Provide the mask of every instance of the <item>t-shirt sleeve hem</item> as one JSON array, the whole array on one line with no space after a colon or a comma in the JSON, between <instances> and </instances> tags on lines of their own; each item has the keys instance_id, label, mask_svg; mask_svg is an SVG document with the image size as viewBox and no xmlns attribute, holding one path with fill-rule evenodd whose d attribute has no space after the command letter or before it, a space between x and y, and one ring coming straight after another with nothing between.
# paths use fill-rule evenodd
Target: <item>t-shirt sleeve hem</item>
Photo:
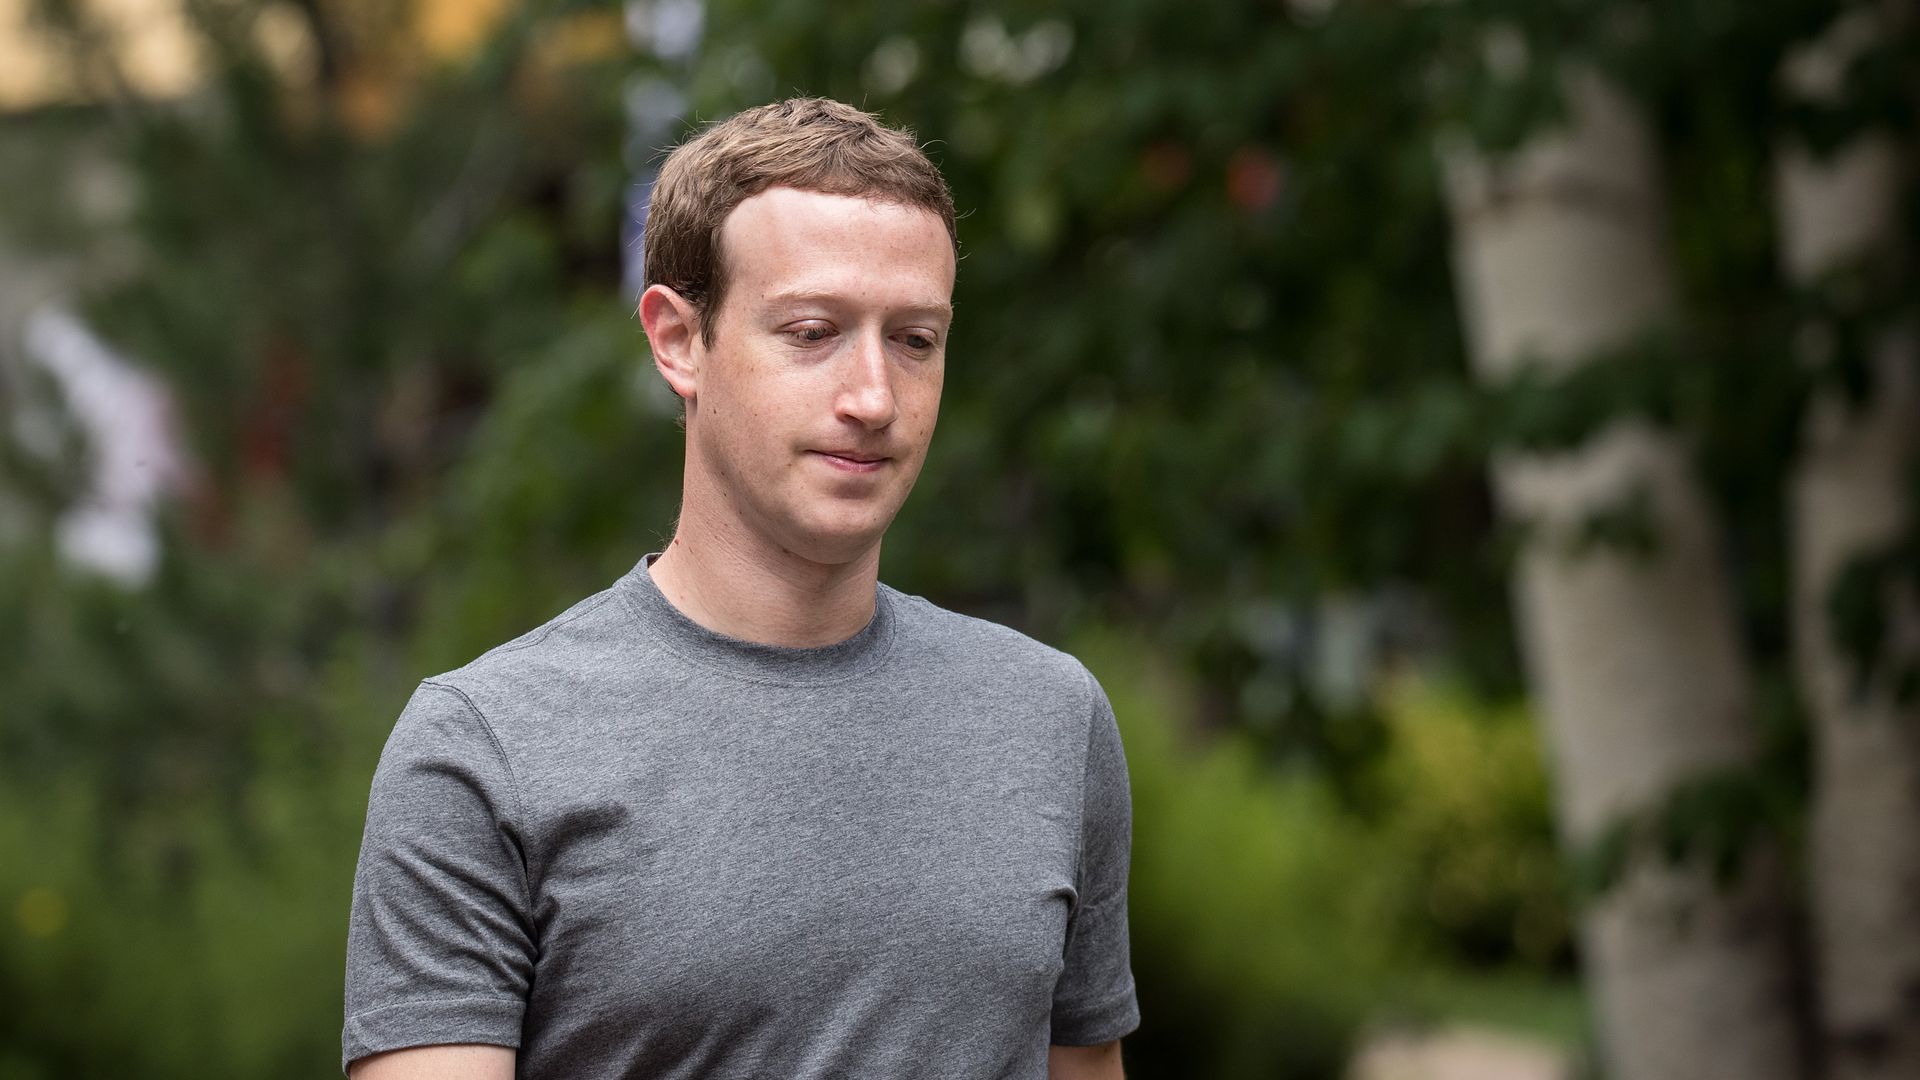
<instances>
[{"instance_id":1,"label":"t-shirt sleeve hem","mask_svg":"<svg viewBox=\"0 0 1920 1080\"><path fill-rule=\"evenodd\" d=\"M1051 1044L1065 1046L1090 1046L1103 1044L1120 1038L1137 1029L1140 1021L1136 992L1130 981L1124 991L1091 1008L1078 1008L1069 1012L1056 1008L1053 1013L1049 1040Z\"/></svg>"},{"instance_id":2,"label":"t-shirt sleeve hem","mask_svg":"<svg viewBox=\"0 0 1920 1080\"><path fill-rule=\"evenodd\" d=\"M406 1002L367 1010L348 1017L344 1026L342 1068L344 1073L353 1061L375 1053L420 1046L474 1043L519 1048L525 1002L512 998L469 997Z\"/></svg>"}]
</instances>

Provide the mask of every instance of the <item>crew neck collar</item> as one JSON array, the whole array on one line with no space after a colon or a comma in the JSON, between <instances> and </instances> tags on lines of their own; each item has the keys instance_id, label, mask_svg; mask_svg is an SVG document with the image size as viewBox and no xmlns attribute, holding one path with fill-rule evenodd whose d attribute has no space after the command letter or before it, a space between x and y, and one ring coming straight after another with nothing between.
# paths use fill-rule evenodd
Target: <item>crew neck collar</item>
<instances>
[{"instance_id":1,"label":"crew neck collar","mask_svg":"<svg viewBox=\"0 0 1920 1080\"><path fill-rule=\"evenodd\" d=\"M688 617L668 600L651 577L649 564L659 556L657 552L646 555L614 586L635 616L650 633L650 638L688 661L748 680L792 685L829 683L857 676L876 668L892 645L895 622L891 589L876 584L874 615L861 630L841 642L819 647L790 647L746 641L709 629Z\"/></svg>"}]
</instances>

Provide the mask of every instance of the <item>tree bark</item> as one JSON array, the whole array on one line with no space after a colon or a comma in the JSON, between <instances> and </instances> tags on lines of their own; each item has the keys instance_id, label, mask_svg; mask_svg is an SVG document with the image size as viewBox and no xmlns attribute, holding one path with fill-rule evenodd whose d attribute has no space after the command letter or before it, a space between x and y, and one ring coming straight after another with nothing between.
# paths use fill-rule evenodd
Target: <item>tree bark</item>
<instances>
[{"instance_id":1,"label":"tree bark","mask_svg":"<svg viewBox=\"0 0 1920 1080\"><path fill-rule=\"evenodd\" d=\"M1828 604L1840 576L1853 560L1873 553L1901 535L1911 506L1903 480L1920 432L1920 400L1911 327L1881 331L1871 346L1871 395L1857 406L1830 389L1810 402L1799 460L1790 482L1794 647L1799 685L1812 722L1816 761L1810 828L1810 896L1818 975L1819 1043L1830 1080L1885 1080L1920 1077L1920 708L1898 702L1888 677L1860 682L1858 662L1837 646ZM1869 134L1822 159L1790 140L1776 151L1776 196L1783 262L1790 277L1805 284L1853 262L1898 259L1900 166L1891 140ZM1872 9L1861 8L1790 58L1782 74L1790 92L1818 101L1838 99L1845 65L1882 25ZM1911 647L1915 621L1911 595L1890 588L1881 599Z\"/></svg>"},{"instance_id":2,"label":"tree bark","mask_svg":"<svg viewBox=\"0 0 1920 1080\"><path fill-rule=\"evenodd\" d=\"M1530 678L1546 722L1562 832L1571 845L1584 845L1624 816L1656 808L1677 783L1753 761L1756 749L1745 666L1713 516L1679 440L1638 420L1618 419L1573 452L1506 455L1493 462L1502 509L1532 529L1516 571L1516 601ZM1631 103L1590 71L1565 72L1569 120L1498 161L1456 144L1445 151L1458 287L1474 365L1484 381L1503 382L1531 361L1565 371L1668 317L1677 307L1656 158L1646 126ZM1675 865L1645 853L1582 916L1583 952L1609 1075L1621 1080L1796 1080L1803 1072L1802 1040L1794 1006L1792 957L1778 859L1757 842L1734 883L1719 886L1699 860ZM1606 548L1575 554L1570 539L1593 513L1638 493L1649 507L1658 542L1648 554Z\"/></svg>"}]
</instances>

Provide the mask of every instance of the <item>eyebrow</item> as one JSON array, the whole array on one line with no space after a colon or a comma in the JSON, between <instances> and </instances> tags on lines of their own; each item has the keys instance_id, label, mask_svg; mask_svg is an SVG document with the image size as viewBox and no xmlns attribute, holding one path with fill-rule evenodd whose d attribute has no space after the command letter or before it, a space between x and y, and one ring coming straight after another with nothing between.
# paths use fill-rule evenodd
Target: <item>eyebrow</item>
<instances>
[{"instance_id":1,"label":"eyebrow","mask_svg":"<svg viewBox=\"0 0 1920 1080\"><path fill-rule=\"evenodd\" d=\"M768 307L777 307L794 304L814 302L828 304L844 303L842 295L826 291L795 289L766 294L764 301ZM936 316L951 323L953 316L953 309L950 303L936 300L918 300L902 305L898 310L907 314Z\"/></svg>"}]
</instances>

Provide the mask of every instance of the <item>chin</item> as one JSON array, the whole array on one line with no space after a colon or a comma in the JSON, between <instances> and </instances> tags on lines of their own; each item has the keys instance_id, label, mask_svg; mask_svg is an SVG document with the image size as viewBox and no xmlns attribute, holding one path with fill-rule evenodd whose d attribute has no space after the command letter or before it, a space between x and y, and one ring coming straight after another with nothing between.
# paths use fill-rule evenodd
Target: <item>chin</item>
<instances>
[{"instance_id":1,"label":"chin","mask_svg":"<svg viewBox=\"0 0 1920 1080\"><path fill-rule=\"evenodd\" d=\"M871 552L880 542L891 519L890 515L877 522L867 518L856 521L826 521L796 522L789 534L787 546L789 550L813 562L828 565L841 565L855 561Z\"/></svg>"}]
</instances>

